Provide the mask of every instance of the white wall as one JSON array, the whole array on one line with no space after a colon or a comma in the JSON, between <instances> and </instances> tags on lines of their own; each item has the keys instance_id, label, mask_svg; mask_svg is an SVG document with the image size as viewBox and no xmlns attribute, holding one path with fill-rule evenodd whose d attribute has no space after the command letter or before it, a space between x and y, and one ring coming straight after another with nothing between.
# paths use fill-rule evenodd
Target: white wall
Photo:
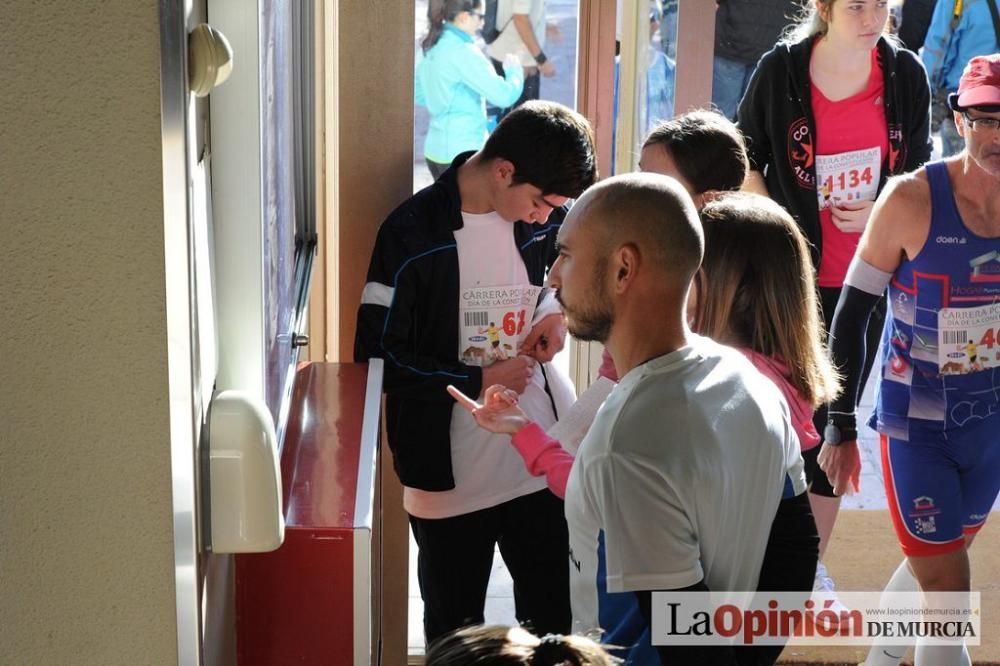
<instances>
[{"instance_id":1,"label":"white wall","mask_svg":"<svg viewBox=\"0 0 1000 666\"><path fill-rule=\"evenodd\" d=\"M0 341L0 664L168 664L176 661L170 451L168 417L159 98L159 17L156 3L41 2L6 0L0 10Z\"/></svg>"}]
</instances>

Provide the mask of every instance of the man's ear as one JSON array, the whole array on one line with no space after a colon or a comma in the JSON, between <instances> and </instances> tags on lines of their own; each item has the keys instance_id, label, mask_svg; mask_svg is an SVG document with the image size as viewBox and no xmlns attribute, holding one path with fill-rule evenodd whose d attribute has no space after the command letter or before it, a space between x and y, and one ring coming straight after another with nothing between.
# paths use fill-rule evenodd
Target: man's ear
<instances>
[{"instance_id":1,"label":"man's ear","mask_svg":"<svg viewBox=\"0 0 1000 666\"><path fill-rule=\"evenodd\" d=\"M953 120L957 131L960 137L965 138L967 127L964 121L964 118L961 112L955 111L953 113Z\"/></svg>"},{"instance_id":2,"label":"man's ear","mask_svg":"<svg viewBox=\"0 0 1000 666\"><path fill-rule=\"evenodd\" d=\"M513 163L508 160L500 158L495 158L493 166L493 170L494 174L500 181L509 186L513 183L512 179L515 171Z\"/></svg>"},{"instance_id":3,"label":"man's ear","mask_svg":"<svg viewBox=\"0 0 1000 666\"><path fill-rule=\"evenodd\" d=\"M637 246L632 243L627 243L620 246L613 254L613 264L615 292L620 294L627 290L635 279L641 261L641 257Z\"/></svg>"}]
</instances>

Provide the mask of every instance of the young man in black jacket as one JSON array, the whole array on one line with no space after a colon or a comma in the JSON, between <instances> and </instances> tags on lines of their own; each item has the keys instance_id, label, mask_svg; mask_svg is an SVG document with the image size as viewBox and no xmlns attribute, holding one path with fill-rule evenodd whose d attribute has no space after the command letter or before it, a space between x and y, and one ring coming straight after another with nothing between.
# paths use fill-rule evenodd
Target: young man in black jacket
<instances>
[{"instance_id":1,"label":"young man in black jacket","mask_svg":"<svg viewBox=\"0 0 1000 666\"><path fill-rule=\"evenodd\" d=\"M513 578L517 618L540 634L570 631L568 539L562 504L546 487L545 480L532 477L505 437L482 432L464 410L456 407L444 387L452 383L472 397L493 383L518 389L523 406L542 422L554 423L557 400L542 366L561 345L566 330L553 299L538 299L546 272L556 258L555 237L569 199L579 196L597 177L591 127L582 116L556 103L530 102L507 114L479 152L461 154L435 183L414 195L388 216L379 230L359 311L355 355L359 362L375 356L385 359L387 435L418 550L418 575L424 606L424 627L427 643L458 627L481 622L494 549L497 543ZM549 306L554 315L541 317Z\"/></svg>"}]
</instances>

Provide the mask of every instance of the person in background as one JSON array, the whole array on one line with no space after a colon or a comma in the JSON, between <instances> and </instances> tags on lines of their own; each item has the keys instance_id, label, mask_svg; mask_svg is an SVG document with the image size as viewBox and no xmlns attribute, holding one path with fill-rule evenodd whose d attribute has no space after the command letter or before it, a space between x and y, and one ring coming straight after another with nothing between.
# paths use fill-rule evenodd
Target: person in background
<instances>
[{"instance_id":1,"label":"person in background","mask_svg":"<svg viewBox=\"0 0 1000 666\"><path fill-rule=\"evenodd\" d=\"M678 0L663 0L662 5L662 19L658 27L660 39L660 48L672 63L676 61L677 26L678 8Z\"/></svg>"},{"instance_id":2,"label":"person in background","mask_svg":"<svg viewBox=\"0 0 1000 666\"><path fill-rule=\"evenodd\" d=\"M934 129L940 131L943 157L955 155L964 149L964 141L959 134L947 101L948 94L956 92L964 66L974 56L988 54L1000 50L1000 0L938 0L923 46L922 59L930 78L933 100Z\"/></svg>"},{"instance_id":3,"label":"person in background","mask_svg":"<svg viewBox=\"0 0 1000 666\"><path fill-rule=\"evenodd\" d=\"M839 395L840 383L827 351L816 302L813 270L805 238L789 214L772 200L760 195L745 193L722 193L704 206L701 217L705 231L706 253L694 283L688 306L695 332L736 348L779 388L788 406L799 447L788 469L784 493L773 521L757 588L761 592L799 592L802 604L813 590L819 555L819 539L802 469L802 457L818 449L821 439L813 422L814 410ZM781 654L784 645L742 647L737 652L737 662L742 665L773 664Z\"/></svg>"},{"instance_id":4,"label":"person in background","mask_svg":"<svg viewBox=\"0 0 1000 666\"><path fill-rule=\"evenodd\" d=\"M501 53L489 49L494 65L498 72L502 64L499 56L517 55L523 65L525 81L522 95L505 111L502 105L495 105L500 109L499 118L507 111L527 101L540 98L540 84L541 76L552 77L556 76L556 68L544 51L549 29L546 16L546 0L497 0L496 29L501 33L508 28L514 29L519 40L513 40L517 45L518 49ZM500 38L494 45L507 41Z\"/></svg>"},{"instance_id":5,"label":"person in background","mask_svg":"<svg viewBox=\"0 0 1000 666\"><path fill-rule=\"evenodd\" d=\"M728 118L735 119L738 106L759 58L774 46L785 29L792 21L799 4L796 0L717 0L715 23L715 42L712 83L712 104Z\"/></svg>"},{"instance_id":6,"label":"person in background","mask_svg":"<svg viewBox=\"0 0 1000 666\"><path fill-rule=\"evenodd\" d=\"M475 35L482 22L483 0L432 0L428 7L430 28L422 44L424 56L417 65L415 79L415 103L428 107L430 122L424 145L424 157L435 181L459 153L481 149L487 137L486 101L499 106L507 106L517 100L523 89L523 71L514 58L503 67L503 76L498 75L489 61L475 43Z\"/></svg>"},{"instance_id":7,"label":"person in background","mask_svg":"<svg viewBox=\"0 0 1000 666\"><path fill-rule=\"evenodd\" d=\"M923 46L937 0L905 0L901 7L901 16L897 34L902 46L915 53L919 52Z\"/></svg>"},{"instance_id":8,"label":"person in background","mask_svg":"<svg viewBox=\"0 0 1000 666\"><path fill-rule=\"evenodd\" d=\"M424 662L426 666L613 666L618 662L606 653L600 645L583 636L550 634L540 638L519 627L491 626L470 626L444 636L429 647Z\"/></svg>"},{"instance_id":9,"label":"person in background","mask_svg":"<svg viewBox=\"0 0 1000 666\"><path fill-rule=\"evenodd\" d=\"M667 55L663 49L656 45L656 40L665 17L660 0L650 0L649 28L650 32L650 44L647 49L646 102L643 112L646 120L644 131L648 133L657 123L673 116L673 107L676 65L674 59Z\"/></svg>"},{"instance_id":10,"label":"person in background","mask_svg":"<svg viewBox=\"0 0 1000 666\"><path fill-rule=\"evenodd\" d=\"M998 253L1000 244L1000 52L970 60L949 103L966 148L957 156L931 163L911 174L893 179L879 199L848 272L831 330L833 360L845 370L845 391L831 407L831 426L837 438L826 437L818 460L839 493L856 484L860 473L855 406L865 357L875 356L875 347L865 343L865 320L887 287L891 304L882 337L875 407L868 424L879 432L884 483L893 525L905 558L885 586L886 593L923 592L933 602L934 591L970 591L971 565L968 550L985 523L1000 489L1000 386L995 343L1000 331L1000 306L997 301ZM916 643L915 666L968 665L971 659L962 644L937 645ZM908 648L889 641L873 644L865 666L897 666ZM984 367L979 357L988 356L992 363Z\"/></svg>"},{"instance_id":11,"label":"person in background","mask_svg":"<svg viewBox=\"0 0 1000 666\"><path fill-rule=\"evenodd\" d=\"M673 116L673 108L676 66L674 61L656 42L664 16L659 0L650 0L649 25L649 40L642 52L646 62L645 77L645 103L637 106L639 117L638 124L644 133L648 133L659 123ZM616 52L614 74L612 141L612 163L616 161L619 100L621 88L621 59L618 50L621 44L619 35L616 41ZM619 13L618 23L621 28L623 5L619 1L618 6Z\"/></svg>"},{"instance_id":12,"label":"person in background","mask_svg":"<svg viewBox=\"0 0 1000 666\"><path fill-rule=\"evenodd\" d=\"M924 163L931 154L929 115L930 94L926 74L916 55L893 44L883 36L889 15L885 0L814 0L791 33L761 58L738 110L738 126L746 137L751 168L744 189L770 196L792 214L811 246L825 329L829 328L848 266L878 195L890 175L912 171ZM805 453L811 501L821 540L820 557L825 553L841 502L816 460L818 448ZM834 585L821 562L817 572L816 589L831 592ZM868 331L870 346L877 346L881 317L873 316ZM827 425L827 409L816 409L815 421L818 431ZM867 376L871 363L864 368L863 378Z\"/></svg>"}]
</instances>

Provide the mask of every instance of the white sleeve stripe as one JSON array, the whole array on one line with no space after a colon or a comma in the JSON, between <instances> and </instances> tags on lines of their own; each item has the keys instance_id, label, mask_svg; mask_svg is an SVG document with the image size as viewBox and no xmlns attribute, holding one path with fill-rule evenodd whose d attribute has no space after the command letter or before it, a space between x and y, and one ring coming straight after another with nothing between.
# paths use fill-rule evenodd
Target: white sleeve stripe
<instances>
[{"instance_id":1,"label":"white sleeve stripe","mask_svg":"<svg viewBox=\"0 0 1000 666\"><path fill-rule=\"evenodd\" d=\"M845 277L844 284L873 295L881 295L892 278L892 274L881 270L871 265L862 259L857 253L852 260Z\"/></svg>"},{"instance_id":2,"label":"white sleeve stripe","mask_svg":"<svg viewBox=\"0 0 1000 666\"><path fill-rule=\"evenodd\" d=\"M391 305L395 290L387 285L375 282L369 282L364 287L361 299L362 304L380 305L387 308Z\"/></svg>"}]
</instances>

